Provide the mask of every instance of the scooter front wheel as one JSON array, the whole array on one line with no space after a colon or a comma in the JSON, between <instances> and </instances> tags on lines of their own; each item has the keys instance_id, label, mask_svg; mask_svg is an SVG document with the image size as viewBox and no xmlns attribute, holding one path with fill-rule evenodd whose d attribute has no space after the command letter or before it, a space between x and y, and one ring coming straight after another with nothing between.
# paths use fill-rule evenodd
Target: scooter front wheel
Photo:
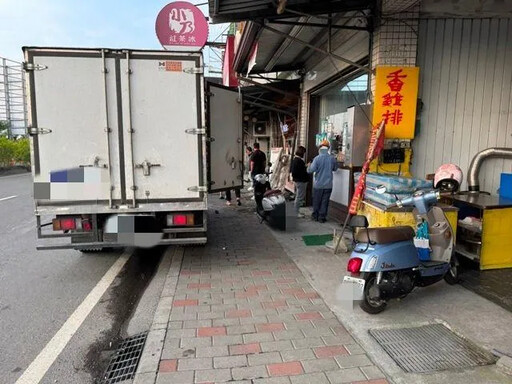
<instances>
[{"instance_id":1,"label":"scooter front wheel","mask_svg":"<svg viewBox=\"0 0 512 384\"><path fill-rule=\"evenodd\" d=\"M375 298L375 290L379 288L376 287L376 274L371 273L363 275L364 281L365 279L365 284L362 301L360 303L360 308L364 311L370 314L377 314L385 310L387 303L386 301L380 298Z\"/></svg>"},{"instance_id":2,"label":"scooter front wheel","mask_svg":"<svg viewBox=\"0 0 512 384\"><path fill-rule=\"evenodd\" d=\"M450 266L444 277L444 281L445 280L447 284L452 285L459 283L460 279L460 266L459 261L456 255L454 253L450 261Z\"/></svg>"}]
</instances>

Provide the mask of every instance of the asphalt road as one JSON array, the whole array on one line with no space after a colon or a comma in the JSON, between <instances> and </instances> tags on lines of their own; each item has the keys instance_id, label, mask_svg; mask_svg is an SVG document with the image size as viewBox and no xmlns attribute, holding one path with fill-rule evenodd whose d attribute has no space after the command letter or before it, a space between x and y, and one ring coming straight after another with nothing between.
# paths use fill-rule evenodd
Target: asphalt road
<instances>
[{"instance_id":1,"label":"asphalt road","mask_svg":"<svg viewBox=\"0 0 512 384\"><path fill-rule=\"evenodd\" d=\"M109 287L56 359L45 373L40 383L96 383L105 368L110 354L123 334L123 327L136 306L139 298L153 275L163 250L157 249L144 251L122 250L110 253L84 254L74 250L37 251L34 213L33 209L31 175L26 174L0 177L0 379L0 383L15 383L109 270L120 257L129 258Z\"/></svg>"}]
</instances>

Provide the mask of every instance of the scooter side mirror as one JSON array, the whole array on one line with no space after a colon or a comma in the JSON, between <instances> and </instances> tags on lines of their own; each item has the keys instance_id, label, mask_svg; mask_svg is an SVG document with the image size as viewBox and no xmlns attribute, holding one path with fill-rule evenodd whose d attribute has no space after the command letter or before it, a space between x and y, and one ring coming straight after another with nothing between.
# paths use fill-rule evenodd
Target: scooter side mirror
<instances>
[{"instance_id":1,"label":"scooter side mirror","mask_svg":"<svg viewBox=\"0 0 512 384\"><path fill-rule=\"evenodd\" d=\"M366 217L362 215L354 215L356 216L352 216L349 223L349 226L355 228L367 228L370 226Z\"/></svg>"}]
</instances>

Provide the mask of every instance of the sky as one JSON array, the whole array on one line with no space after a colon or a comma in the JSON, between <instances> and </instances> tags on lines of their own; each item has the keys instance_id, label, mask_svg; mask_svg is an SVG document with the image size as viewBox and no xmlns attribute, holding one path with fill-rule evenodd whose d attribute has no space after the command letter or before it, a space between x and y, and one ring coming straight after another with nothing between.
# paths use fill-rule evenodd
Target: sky
<instances>
[{"instance_id":1,"label":"sky","mask_svg":"<svg viewBox=\"0 0 512 384\"><path fill-rule=\"evenodd\" d=\"M162 49L155 33L155 20L160 9L173 0L7 0L0 0L0 56L17 61L23 61L21 46L80 47L92 47L146 49ZM225 29L227 25L210 25L209 41L215 40ZM220 63L218 58L213 54L211 49L206 49L205 54L205 61L219 69ZM198 7L208 16L208 5ZM205 3L207 0L191 0L193 4Z\"/></svg>"}]
</instances>

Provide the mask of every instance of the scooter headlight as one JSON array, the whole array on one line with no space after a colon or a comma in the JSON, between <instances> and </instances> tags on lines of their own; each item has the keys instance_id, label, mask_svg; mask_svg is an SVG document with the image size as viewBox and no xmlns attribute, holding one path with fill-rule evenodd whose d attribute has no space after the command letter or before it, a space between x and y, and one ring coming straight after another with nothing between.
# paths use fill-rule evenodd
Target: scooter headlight
<instances>
[{"instance_id":1,"label":"scooter headlight","mask_svg":"<svg viewBox=\"0 0 512 384\"><path fill-rule=\"evenodd\" d=\"M370 260L368 264L368 269L372 269L376 266L378 258L375 256L373 256Z\"/></svg>"}]
</instances>

